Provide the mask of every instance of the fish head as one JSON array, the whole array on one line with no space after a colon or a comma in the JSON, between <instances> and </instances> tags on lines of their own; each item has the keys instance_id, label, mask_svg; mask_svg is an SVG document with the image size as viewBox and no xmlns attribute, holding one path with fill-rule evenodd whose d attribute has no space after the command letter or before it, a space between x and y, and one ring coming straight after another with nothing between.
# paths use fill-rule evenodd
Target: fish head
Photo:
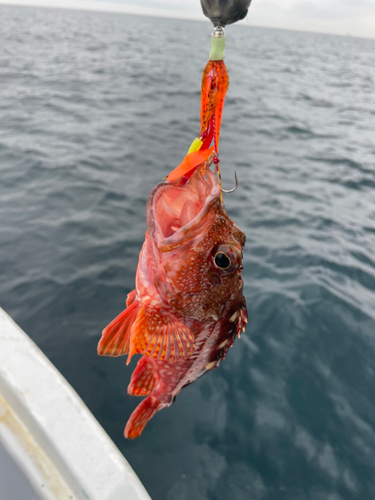
<instances>
[{"instance_id":1,"label":"fish head","mask_svg":"<svg viewBox=\"0 0 375 500\"><path fill-rule=\"evenodd\" d=\"M147 217L148 233L153 250L148 253L148 274L159 294L162 302L171 307L180 315L203 321L216 321L242 300L243 281L241 276L243 252L245 241L245 235L229 217L220 198L220 187L216 176L209 168L209 162L198 167L189 179L182 178L172 183L168 182L157 185L151 193L147 205Z\"/></svg>"}]
</instances>

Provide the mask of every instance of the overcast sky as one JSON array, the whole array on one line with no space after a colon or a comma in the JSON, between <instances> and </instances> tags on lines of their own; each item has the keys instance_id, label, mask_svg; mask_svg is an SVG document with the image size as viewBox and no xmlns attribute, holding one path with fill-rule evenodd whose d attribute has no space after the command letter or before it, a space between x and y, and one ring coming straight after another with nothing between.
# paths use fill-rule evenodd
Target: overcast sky
<instances>
[{"instance_id":1,"label":"overcast sky","mask_svg":"<svg viewBox=\"0 0 375 500\"><path fill-rule=\"evenodd\" d=\"M248 16L247 23L251 25L322 32L375 38L375 0L253 0ZM81 8L93 10L102 10L126 12L155 15L200 19L204 18L200 6L200 0L62 0L0 0L1 3L48 6L53 7Z\"/></svg>"}]
</instances>

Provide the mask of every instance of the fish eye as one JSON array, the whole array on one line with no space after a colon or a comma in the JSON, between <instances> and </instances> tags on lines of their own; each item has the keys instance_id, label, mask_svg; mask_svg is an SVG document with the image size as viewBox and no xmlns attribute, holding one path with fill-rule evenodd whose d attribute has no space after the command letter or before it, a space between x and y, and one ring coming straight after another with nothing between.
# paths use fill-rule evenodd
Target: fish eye
<instances>
[{"instance_id":1,"label":"fish eye","mask_svg":"<svg viewBox=\"0 0 375 500\"><path fill-rule=\"evenodd\" d=\"M228 256L228 255L221 251L218 251L215 256L214 259L215 264L219 269L223 270L227 270L231 265L231 260Z\"/></svg>"},{"instance_id":2,"label":"fish eye","mask_svg":"<svg viewBox=\"0 0 375 500\"><path fill-rule=\"evenodd\" d=\"M210 256L210 260L212 268L217 274L222 275L229 275L238 270L240 265L242 261L242 256L239 250L234 245L226 244L220 244L212 248Z\"/></svg>"}]
</instances>

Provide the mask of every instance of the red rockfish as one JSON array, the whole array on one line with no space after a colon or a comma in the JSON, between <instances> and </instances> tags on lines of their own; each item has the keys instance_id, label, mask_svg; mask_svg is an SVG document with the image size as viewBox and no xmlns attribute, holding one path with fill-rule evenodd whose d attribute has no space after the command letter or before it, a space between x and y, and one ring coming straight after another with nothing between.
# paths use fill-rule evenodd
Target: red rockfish
<instances>
[{"instance_id":1,"label":"red rockfish","mask_svg":"<svg viewBox=\"0 0 375 500\"><path fill-rule=\"evenodd\" d=\"M147 396L134 411L125 427L125 437L130 438L138 437L147 423L157 411L172 404L180 390L208 371L218 366L237 336L244 330L247 319L245 300L243 295L242 258L245 235L229 218L220 199L220 190L217 178L208 167L210 159L195 170L187 183L184 176L177 181L160 183L152 190L148 199L146 212L148 230L139 259L136 277L136 289L129 293L126 304L127 308L109 325L105 328L98 349L100 355L117 356L129 353L128 362L133 354L139 353L143 354L132 376L128 391L130 395Z\"/></svg>"}]
</instances>

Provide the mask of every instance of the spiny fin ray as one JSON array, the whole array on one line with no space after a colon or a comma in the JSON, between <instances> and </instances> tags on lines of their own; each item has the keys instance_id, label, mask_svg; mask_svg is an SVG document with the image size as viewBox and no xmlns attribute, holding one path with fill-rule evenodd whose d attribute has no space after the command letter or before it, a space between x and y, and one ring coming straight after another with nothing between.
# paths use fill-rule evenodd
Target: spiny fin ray
<instances>
[{"instance_id":1,"label":"spiny fin ray","mask_svg":"<svg viewBox=\"0 0 375 500\"><path fill-rule=\"evenodd\" d=\"M137 317L139 309L139 305L138 301L133 301L130 306L121 313L103 330L101 339L99 342L97 350L99 355L104 356L119 356L129 353L130 339L132 326Z\"/></svg>"}]
</instances>

